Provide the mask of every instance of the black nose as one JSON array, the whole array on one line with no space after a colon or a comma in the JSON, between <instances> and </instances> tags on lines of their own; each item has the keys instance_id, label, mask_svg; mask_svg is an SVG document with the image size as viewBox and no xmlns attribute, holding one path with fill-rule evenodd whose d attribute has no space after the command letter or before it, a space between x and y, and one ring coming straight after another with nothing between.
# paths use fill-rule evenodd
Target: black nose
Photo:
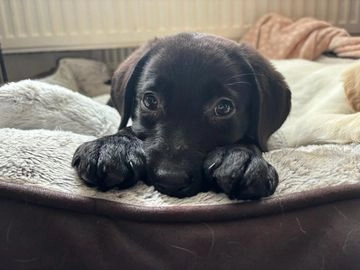
<instances>
[{"instance_id":1,"label":"black nose","mask_svg":"<svg viewBox=\"0 0 360 270\"><path fill-rule=\"evenodd\" d=\"M163 189L170 191L174 191L179 190L186 187L191 184L192 180L192 177L184 170L173 168L171 169L158 169L155 174L156 180L156 185Z\"/></svg>"},{"instance_id":2,"label":"black nose","mask_svg":"<svg viewBox=\"0 0 360 270\"><path fill-rule=\"evenodd\" d=\"M175 167L176 168L162 169L157 169L152 177L151 181L156 189L162 193L172 196L179 197L179 198L184 197L192 196L200 192L202 183L202 178L200 173L196 173L188 172L184 169Z\"/></svg>"}]
</instances>

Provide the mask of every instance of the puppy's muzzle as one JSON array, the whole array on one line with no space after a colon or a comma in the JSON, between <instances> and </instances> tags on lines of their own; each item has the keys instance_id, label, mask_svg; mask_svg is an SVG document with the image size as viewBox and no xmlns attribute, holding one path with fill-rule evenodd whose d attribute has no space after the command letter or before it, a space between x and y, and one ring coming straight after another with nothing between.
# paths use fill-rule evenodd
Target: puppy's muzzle
<instances>
[{"instance_id":1,"label":"puppy's muzzle","mask_svg":"<svg viewBox=\"0 0 360 270\"><path fill-rule=\"evenodd\" d=\"M202 190L204 186L203 181L203 176L202 167L198 161L198 167L191 164L186 164L179 162L175 162L166 160L159 163L148 168L148 178L149 184L154 185L155 189L165 194L181 198L195 195Z\"/></svg>"}]
</instances>

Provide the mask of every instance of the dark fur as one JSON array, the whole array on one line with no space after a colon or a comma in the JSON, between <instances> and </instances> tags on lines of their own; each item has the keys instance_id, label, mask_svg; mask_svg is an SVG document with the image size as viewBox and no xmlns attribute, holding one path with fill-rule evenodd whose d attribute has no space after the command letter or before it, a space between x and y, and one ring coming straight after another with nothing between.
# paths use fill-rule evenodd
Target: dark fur
<instances>
[{"instance_id":1,"label":"dark fur","mask_svg":"<svg viewBox=\"0 0 360 270\"><path fill-rule=\"evenodd\" d=\"M225 192L230 198L243 199L254 199L273 194L278 183L278 177L274 168L263 159L261 151L266 151L266 144L269 136L281 126L290 111L290 93L282 76L272 67L270 63L248 46L210 35L189 33L184 33L150 41L132 54L115 72L112 83L112 102L122 116L119 133L85 143L77 149L72 163L81 178L87 183L106 189L116 186L124 188L133 185L139 180L143 180L161 192L171 196L182 197L195 195L199 192L211 189ZM232 101L235 106L235 112L224 117L217 116L214 112L214 106L223 98ZM150 93L158 98L158 110L148 110L142 100L145 93ZM133 121L132 127L125 127L131 117Z\"/></svg>"}]
</instances>

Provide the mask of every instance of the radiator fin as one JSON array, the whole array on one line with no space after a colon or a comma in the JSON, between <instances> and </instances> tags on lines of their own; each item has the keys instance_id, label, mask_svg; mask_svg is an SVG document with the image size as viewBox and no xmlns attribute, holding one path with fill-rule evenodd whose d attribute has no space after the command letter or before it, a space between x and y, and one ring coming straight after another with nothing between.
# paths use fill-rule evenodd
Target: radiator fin
<instances>
[{"instance_id":1,"label":"radiator fin","mask_svg":"<svg viewBox=\"0 0 360 270\"><path fill-rule=\"evenodd\" d=\"M277 12L296 18L310 16L329 21L335 25L344 27L351 33L360 33L360 0L229 0L86 0L0 0L0 36L4 53L19 52L113 48L120 48L136 46L148 39L154 37L182 31L198 31L219 34L230 38L237 39L262 15L270 11Z\"/></svg>"}]
</instances>

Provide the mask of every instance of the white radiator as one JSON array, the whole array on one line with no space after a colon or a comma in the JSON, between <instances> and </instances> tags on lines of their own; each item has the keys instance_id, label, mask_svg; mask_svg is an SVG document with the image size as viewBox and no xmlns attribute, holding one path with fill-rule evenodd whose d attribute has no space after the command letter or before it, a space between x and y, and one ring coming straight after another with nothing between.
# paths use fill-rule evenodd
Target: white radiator
<instances>
[{"instance_id":1,"label":"white radiator","mask_svg":"<svg viewBox=\"0 0 360 270\"><path fill-rule=\"evenodd\" d=\"M268 11L275 11L294 18L305 16L310 16L329 21L333 24L346 28L350 33L360 33L360 0L0 0L0 37L4 53L67 50L110 48L122 48L136 46L148 39L154 37L182 31L199 31L219 34L236 40L260 17Z\"/></svg>"}]
</instances>

